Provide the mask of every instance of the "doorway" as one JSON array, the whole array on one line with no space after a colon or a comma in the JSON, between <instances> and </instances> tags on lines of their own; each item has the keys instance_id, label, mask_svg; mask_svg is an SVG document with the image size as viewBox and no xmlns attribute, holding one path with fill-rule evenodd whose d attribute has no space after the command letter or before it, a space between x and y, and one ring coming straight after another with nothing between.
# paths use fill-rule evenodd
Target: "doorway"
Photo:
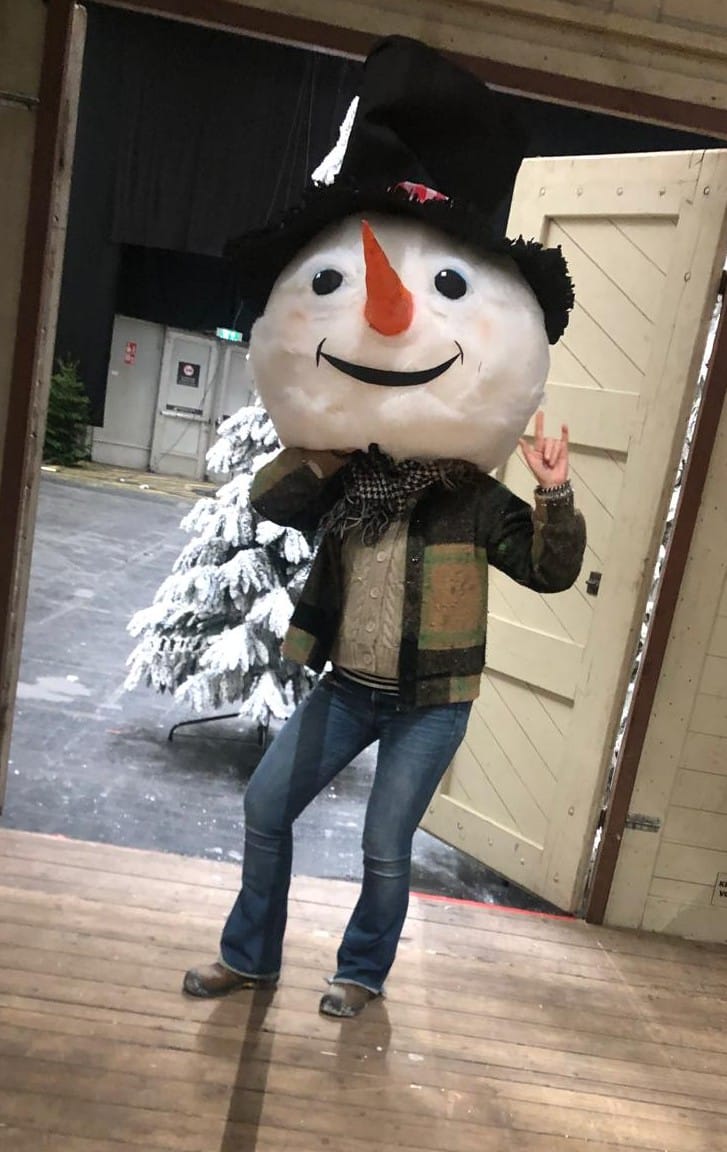
<instances>
[{"instance_id":1,"label":"doorway","mask_svg":"<svg viewBox=\"0 0 727 1152\"><path fill-rule=\"evenodd\" d=\"M283 31L282 33L281 31L281 35L285 36L285 31ZM336 35L339 35L339 33L336 33ZM242 14L243 16L245 15L243 14Z\"/></svg>"}]
</instances>

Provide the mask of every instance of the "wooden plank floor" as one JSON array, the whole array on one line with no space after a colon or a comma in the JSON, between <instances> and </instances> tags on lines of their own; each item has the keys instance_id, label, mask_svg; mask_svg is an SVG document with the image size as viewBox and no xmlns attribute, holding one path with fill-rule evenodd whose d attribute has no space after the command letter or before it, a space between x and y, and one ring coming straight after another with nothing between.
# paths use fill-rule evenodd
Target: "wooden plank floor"
<instances>
[{"instance_id":1,"label":"wooden plank floor","mask_svg":"<svg viewBox=\"0 0 727 1152\"><path fill-rule=\"evenodd\" d=\"M179 993L181 973L192 962L214 958L220 926L239 880L236 866L0 830L0 1151L5 1152L253 1152L368 1152L401 1149L453 1152L603 1152L626 1148L676 1152L727 1152L727 949L589 927L577 922L415 897L386 1001L374 1003L360 1020L338 1023L318 1016L317 1002L357 889L341 882L295 880L283 980L275 994L243 993L210 1004L186 999Z\"/></svg>"}]
</instances>

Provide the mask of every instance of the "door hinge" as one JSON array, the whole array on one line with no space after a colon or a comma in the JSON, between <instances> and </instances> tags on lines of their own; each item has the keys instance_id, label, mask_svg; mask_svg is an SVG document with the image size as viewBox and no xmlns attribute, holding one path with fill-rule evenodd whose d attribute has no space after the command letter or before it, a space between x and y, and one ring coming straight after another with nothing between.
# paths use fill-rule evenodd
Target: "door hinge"
<instances>
[{"instance_id":1,"label":"door hinge","mask_svg":"<svg viewBox=\"0 0 727 1152\"><path fill-rule=\"evenodd\" d=\"M589 595L596 596L598 595L602 574L600 572L592 571L589 576L586 582L586 590Z\"/></svg>"},{"instance_id":2,"label":"door hinge","mask_svg":"<svg viewBox=\"0 0 727 1152\"><path fill-rule=\"evenodd\" d=\"M660 818L650 816L636 813L628 815L624 825L627 829L646 831L655 833L660 831L662 823Z\"/></svg>"}]
</instances>

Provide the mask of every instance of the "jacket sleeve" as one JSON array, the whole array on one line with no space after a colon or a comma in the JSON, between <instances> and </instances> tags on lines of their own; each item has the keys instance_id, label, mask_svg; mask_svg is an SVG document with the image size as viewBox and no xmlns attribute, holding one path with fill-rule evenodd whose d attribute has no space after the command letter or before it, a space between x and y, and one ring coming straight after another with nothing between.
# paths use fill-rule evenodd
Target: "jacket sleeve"
<instances>
[{"instance_id":1,"label":"jacket sleeve","mask_svg":"<svg viewBox=\"0 0 727 1152\"><path fill-rule=\"evenodd\" d=\"M496 481L492 481L493 487L488 491L480 521L482 542L486 548L488 561L520 584L542 593L560 592L570 588L578 577L582 564L586 540L585 522L580 512L575 508L573 492L569 484L561 489L552 491L536 489L533 508Z\"/></svg>"},{"instance_id":2,"label":"jacket sleeve","mask_svg":"<svg viewBox=\"0 0 727 1152\"><path fill-rule=\"evenodd\" d=\"M253 507L264 518L281 525L292 527L304 532L314 531L323 515L333 505L339 494L339 485L333 480L347 461L347 456L334 453L285 447L276 457L257 472L251 487L250 500Z\"/></svg>"}]
</instances>

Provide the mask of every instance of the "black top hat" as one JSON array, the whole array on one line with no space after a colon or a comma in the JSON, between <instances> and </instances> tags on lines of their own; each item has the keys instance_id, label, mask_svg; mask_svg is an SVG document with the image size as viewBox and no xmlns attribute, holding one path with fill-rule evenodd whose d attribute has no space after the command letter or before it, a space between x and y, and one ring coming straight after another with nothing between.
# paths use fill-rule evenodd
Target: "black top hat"
<instances>
[{"instance_id":1,"label":"black top hat","mask_svg":"<svg viewBox=\"0 0 727 1152\"><path fill-rule=\"evenodd\" d=\"M338 175L331 185L311 185L299 204L277 221L232 241L226 250L238 267L241 294L262 309L278 275L299 250L327 226L361 210L416 217L480 252L505 252L515 260L542 307L549 340L554 344L564 331L574 301L572 284L560 248L544 249L539 242L505 238L499 210L511 192L525 149L525 130L507 102L471 74L426 45L404 37L389 37L377 43L365 62L362 91Z\"/></svg>"}]
</instances>

